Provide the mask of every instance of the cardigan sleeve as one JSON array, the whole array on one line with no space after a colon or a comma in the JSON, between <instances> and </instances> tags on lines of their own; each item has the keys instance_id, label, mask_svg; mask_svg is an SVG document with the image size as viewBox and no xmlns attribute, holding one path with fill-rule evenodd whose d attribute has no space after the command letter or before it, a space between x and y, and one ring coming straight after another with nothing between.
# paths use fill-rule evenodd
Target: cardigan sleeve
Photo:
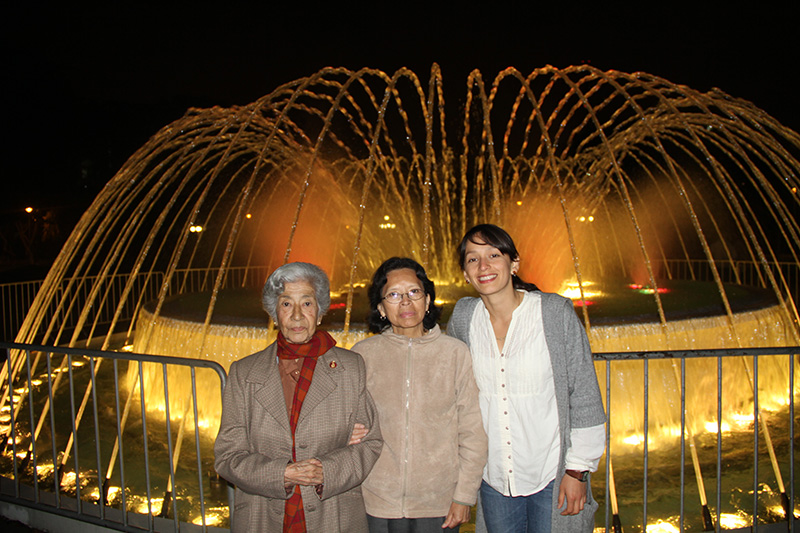
<instances>
[{"instance_id":1,"label":"cardigan sleeve","mask_svg":"<svg viewBox=\"0 0 800 533\"><path fill-rule=\"evenodd\" d=\"M447 326L447 335L460 340L469 346L469 326L477 299L469 297L465 297L460 299L456 304Z\"/></svg>"},{"instance_id":2,"label":"cardigan sleeve","mask_svg":"<svg viewBox=\"0 0 800 533\"><path fill-rule=\"evenodd\" d=\"M591 350L586 332L575 312L570 300L564 298L563 305L564 345L567 364L570 428L587 428L606 423L606 419Z\"/></svg>"}]
</instances>

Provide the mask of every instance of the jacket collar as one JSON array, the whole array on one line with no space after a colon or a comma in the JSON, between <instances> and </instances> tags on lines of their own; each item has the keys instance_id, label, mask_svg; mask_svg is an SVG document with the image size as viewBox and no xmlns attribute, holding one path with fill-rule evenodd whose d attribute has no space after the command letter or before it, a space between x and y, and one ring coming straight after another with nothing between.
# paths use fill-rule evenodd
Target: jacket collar
<instances>
[{"instance_id":1,"label":"jacket collar","mask_svg":"<svg viewBox=\"0 0 800 533\"><path fill-rule=\"evenodd\" d=\"M437 324L423 336L418 338L410 338L406 336L397 334L392 331L391 326L382 332L381 336L387 340L394 343L405 345L410 342L415 345L426 345L434 341L442 335L439 325Z\"/></svg>"},{"instance_id":2,"label":"jacket collar","mask_svg":"<svg viewBox=\"0 0 800 533\"><path fill-rule=\"evenodd\" d=\"M273 343L257 355L258 360L246 378L246 382L261 385L254 391L254 397L286 430L290 430L287 411L277 361L277 344ZM337 355L337 351L335 347L319 357L308 393L304 401L298 421L298 426L307 414L313 412L313 409L337 388L337 375L345 370L344 366Z\"/></svg>"}]
</instances>

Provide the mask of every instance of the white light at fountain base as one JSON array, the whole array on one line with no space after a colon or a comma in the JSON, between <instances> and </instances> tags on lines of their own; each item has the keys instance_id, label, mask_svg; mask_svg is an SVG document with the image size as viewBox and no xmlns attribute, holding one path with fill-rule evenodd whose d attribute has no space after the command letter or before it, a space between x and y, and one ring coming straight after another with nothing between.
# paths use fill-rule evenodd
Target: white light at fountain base
<instances>
[{"instance_id":1,"label":"white light at fountain base","mask_svg":"<svg viewBox=\"0 0 800 533\"><path fill-rule=\"evenodd\" d=\"M666 521L660 520L655 523L647 525L647 531L653 533L677 533L680 531L678 527L672 523Z\"/></svg>"},{"instance_id":2,"label":"white light at fountain base","mask_svg":"<svg viewBox=\"0 0 800 533\"><path fill-rule=\"evenodd\" d=\"M227 519L229 515L229 511L228 507L212 507L207 510L205 517L199 516L193 519L191 523L196 525L219 526L223 521Z\"/></svg>"},{"instance_id":3,"label":"white light at fountain base","mask_svg":"<svg viewBox=\"0 0 800 533\"><path fill-rule=\"evenodd\" d=\"M710 433L718 433L718 424L714 421L707 421L704 425L706 431ZM730 425L723 421L721 428L721 433L730 433L731 429Z\"/></svg>"},{"instance_id":4,"label":"white light at fountain base","mask_svg":"<svg viewBox=\"0 0 800 533\"><path fill-rule=\"evenodd\" d=\"M77 478L77 477L74 471L69 471L63 473L60 485L65 488L74 488Z\"/></svg>"},{"instance_id":5,"label":"white light at fountain base","mask_svg":"<svg viewBox=\"0 0 800 533\"><path fill-rule=\"evenodd\" d=\"M42 463L37 464L36 469L37 474L40 478L48 476L53 473L54 467L52 462L48 462Z\"/></svg>"},{"instance_id":6,"label":"white light at fountain base","mask_svg":"<svg viewBox=\"0 0 800 533\"><path fill-rule=\"evenodd\" d=\"M109 503L114 503L121 494L121 490L119 486L109 486L106 501ZM96 487L91 491L90 496L93 500L98 501L100 498L99 488Z\"/></svg>"},{"instance_id":7,"label":"white light at fountain base","mask_svg":"<svg viewBox=\"0 0 800 533\"><path fill-rule=\"evenodd\" d=\"M633 434L621 440L626 444L630 445L635 446L641 445L644 441L644 436L641 434Z\"/></svg>"},{"instance_id":8,"label":"white light at fountain base","mask_svg":"<svg viewBox=\"0 0 800 533\"><path fill-rule=\"evenodd\" d=\"M65 474L61 478L61 487L68 490L74 490L77 477L74 470L71 470L63 473ZM91 480L85 476L80 478L81 482L81 489L88 487ZM96 488L91 496L96 500L100 498ZM107 501L111 501L110 495ZM111 494L111 490L109 490L109 495Z\"/></svg>"},{"instance_id":9,"label":"white light at fountain base","mask_svg":"<svg viewBox=\"0 0 800 533\"><path fill-rule=\"evenodd\" d=\"M736 529L745 527L750 524L750 518L747 514L741 513L721 513L719 516L719 524L722 529Z\"/></svg>"},{"instance_id":10,"label":"white light at fountain base","mask_svg":"<svg viewBox=\"0 0 800 533\"><path fill-rule=\"evenodd\" d=\"M732 420L738 427L742 428L746 428L751 426L754 421L754 417L752 413L733 413L729 415ZM723 423L723 429L724 427L724 421Z\"/></svg>"},{"instance_id":11,"label":"white light at fountain base","mask_svg":"<svg viewBox=\"0 0 800 533\"><path fill-rule=\"evenodd\" d=\"M161 509L164 499L162 498L151 498L148 505L148 501L146 497L142 496L132 496L128 498L129 506L134 512L141 514L149 514L152 510L156 512Z\"/></svg>"},{"instance_id":12,"label":"white light at fountain base","mask_svg":"<svg viewBox=\"0 0 800 533\"><path fill-rule=\"evenodd\" d=\"M583 298L586 299L599 297L604 295L603 291L595 290L590 290L589 288L596 285L595 282L589 281L585 281L580 284L576 281L564 282L561 287L557 292L559 294L564 297L574 300L581 300L581 286L583 289Z\"/></svg>"}]
</instances>

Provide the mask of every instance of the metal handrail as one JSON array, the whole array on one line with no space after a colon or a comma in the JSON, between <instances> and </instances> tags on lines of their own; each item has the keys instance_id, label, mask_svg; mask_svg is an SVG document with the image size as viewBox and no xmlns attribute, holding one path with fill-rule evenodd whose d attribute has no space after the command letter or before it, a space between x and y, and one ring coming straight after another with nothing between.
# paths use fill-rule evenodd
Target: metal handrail
<instances>
[{"instance_id":1,"label":"metal handrail","mask_svg":"<svg viewBox=\"0 0 800 533\"><path fill-rule=\"evenodd\" d=\"M757 385L760 360L766 357L786 358L788 362L789 394L787 400L790 420L794 421L794 398L796 394L794 382L794 366L800 363L800 346L765 348L600 353L593 355L597 365L605 365L605 397L610 421L614 413L615 403L612 398L612 365L622 361L641 361L643 366L645 423L646 430L649 405L648 385L651 378L649 364L656 361L671 361L675 363L677 380L680 384L681 417L680 432L687 437L680 440L680 529L684 529L684 520L688 513L683 504L690 497L684 490L686 447L688 441L691 453L694 445L687 432L686 407L686 361L712 357L717 363L717 420L722 421L722 361L739 358L752 365L754 381ZM22 482L20 452L16 439L11 439L14 455L13 490L9 491L7 482L0 491L0 499L20 502L31 507L127 531L155 530L159 523L169 528L164 518L157 517L158 509L152 508L143 523L141 516L135 519L111 506L100 496L91 502L81 501L79 483L75 499L59 493L59 484L46 485L47 478L41 480L35 475L31 487ZM142 364L154 363L164 368L161 374L162 380L168 365L189 366L192 370L192 406L194 410L193 420L198 421L197 409L203 407L197 397L194 369L203 367L213 369L219 377L220 391L225 385L225 372L219 364L209 361L148 355L9 343L0 343L7 356L25 354L26 384L29 390L33 387L31 380L36 353L46 354L48 364L52 361L58 362L56 355L68 358L63 367L70 370L69 382L71 387L76 381L71 372L75 358L88 359L92 377L100 361L106 358L114 362L114 382L116 438L122 439L121 408L118 364L122 361L131 361L136 365L135 384L128 392L129 397L138 389L141 396L146 385L143 377ZM607 427L607 451L605 461L605 529L620 531L624 522L638 522L636 517L618 515L611 457L617 457L611 444L615 429L610 423ZM713 508L710 512L703 496L704 513L708 512L708 520L703 520L707 530L721 531L719 513L722 506L722 445L723 437L721 424L717 424L716 449L716 481L705 485L698 479L703 494L706 486L714 487ZM763 431L763 420L760 416L758 398L759 388L754 386L753 433L753 491L752 530L758 531L759 481L758 457L764 453L759 450L758 428ZM782 495L788 525L791 529L798 523L792 513L795 501L795 476L794 425L789 423L789 462L788 483ZM644 462L643 477L644 496L641 512L642 524L648 524L648 436L646 431L642 450ZM175 480L175 469L195 469L199 479L203 471L198 431L195 422L196 464L192 466L173 464L170 468L168 480ZM33 402L25 402L23 397L12 401L11 407L25 405L30 428L36 424ZM154 437L157 431L148 421L148 411L142 408L142 438ZM40 443L31 442L31 460L35 466L39 454L46 453L48 443L40 438ZM176 519L179 514L174 497L166 515L172 515L172 528L179 529L188 525ZM102 474L105 469L98 449L94 449L97 471ZM98 422L97 401L93 399L92 408L96 428L101 426ZM119 463L121 481L126 479L125 463L121 456ZM11 428L19 423L17 411L11 409ZM167 444L169 457L173 455L172 444L169 438L162 438ZM79 458L77 449L72 460L79 473ZM97 386L93 376L90 381L91 393L96 394ZM74 423L76 410L73 403L69 415ZM53 385L55 368L47 373ZM172 434L169 418L166 418L168 435ZM127 508L123 489L122 509ZM76 434L78 430L73 423L71 433ZM11 375L9 379L19 381L19 377ZM169 390L169 380L165 380L165 385ZM49 444L50 448L55 449L55 444ZM149 457L144 462L149 465ZM205 507L201 514L205 517Z\"/></svg>"},{"instance_id":2,"label":"metal handrail","mask_svg":"<svg viewBox=\"0 0 800 533\"><path fill-rule=\"evenodd\" d=\"M648 427L647 422L649 407L649 361L654 360L680 361L681 436L680 453L680 515L679 530L684 531L685 473L686 441L695 446L687 434L686 419L686 370L685 363L687 359L712 358L717 359L717 389L716 482L715 497L717 520L712 517L705 502L704 486L699 470L695 465L701 495L704 530L721 531L719 516L722 505L722 397L723 359L739 357L747 367L747 359L752 358L753 372L749 373L754 400L753 415L753 501L751 531L758 531L759 464L759 427L764 434L774 473L781 492L781 504L790 532L800 521L794 514L795 498L794 402L796 393L794 383L795 357L800 362L800 346L758 348L654 351L646 352L613 352L593 354L594 360L606 366L606 381L605 396L609 422L612 415L611 386L611 364L620 361L643 361L644 370L644 433L643 460L644 466L642 518L642 524L648 524ZM764 415L759 409L758 371L761 357L788 357L788 396L787 401L789 409L789 473L788 492L784 486ZM617 504L611 459L613 452L610 446L612 429L610 422L606 429L605 479L605 527L607 531L622 532L622 522L616 510Z\"/></svg>"},{"instance_id":3,"label":"metal handrail","mask_svg":"<svg viewBox=\"0 0 800 533\"><path fill-rule=\"evenodd\" d=\"M170 418L170 389L175 386L174 372L189 368L192 394L183 413L193 412L191 422L194 435L196 464L188 466L202 504L201 525L203 532L208 530L205 517L204 475L198 409L219 409L219 401L215 407L199 403L197 392L197 369L213 370L215 377L221 395L227 375L219 363L206 360L15 343L0 343L6 362L23 359L21 365L6 365L5 380L0 387L13 390L14 394L6 395L10 435L4 440L10 443L12 479L1 477L0 499L80 520L124 531L153 531L167 519L175 530L197 528L179 520L178 498L166 493L159 519L150 498L152 463L147 438L167 440L168 457L173 458L172 432L174 420L180 420L180 433L190 429L188 417ZM138 389L141 412L144 470L146 480L148 513L146 517L130 512L126 501L128 480L125 470L125 458L121 450L118 457L121 492L121 510L107 502L103 482L105 470L102 457L104 450L101 434L116 437L121 449L124 430L121 423L120 406L120 362L129 362L127 395L132 398ZM85 473L86 463L81 468L78 441L78 421L74 398L78 382L90 390L94 448L93 452L97 481ZM113 396L115 405L112 410L117 429L110 428L111 420L101 420L100 411L108 412L110 407L98 398L98 367L104 359L113 362ZM62 472L57 460L59 455L67 453L59 447L60 442L67 416L70 422L69 437L75 442L72 453L75 480L74 495L62 489ZM37 365L43 357L47 368L45 376L47 392L41 417L37 422L35 410L42 403L35 398ZM163 395L165 416L162 422L145 406L145 392ZM45 418L49 419L49 438L29 438L38 422L40 426ZM79 380L73 371L76 362L89 365L88 375ZM176 487L176 466L169 461L167 488ZM41 475L42 457L53 459L52 474ZM161 374L161 389L145 380L147 374ZM88 498L82 492L91 485L96 485L97 496ZM63 375L68 381L68 391L58 387L57 381ZM64 394L69 394L69 415L63 414ZM62 414L55 413L60 399ZM163 434L158 430L163 422ZM155 417L155 423L147 424Z\"/></svg>"}]
</instances>

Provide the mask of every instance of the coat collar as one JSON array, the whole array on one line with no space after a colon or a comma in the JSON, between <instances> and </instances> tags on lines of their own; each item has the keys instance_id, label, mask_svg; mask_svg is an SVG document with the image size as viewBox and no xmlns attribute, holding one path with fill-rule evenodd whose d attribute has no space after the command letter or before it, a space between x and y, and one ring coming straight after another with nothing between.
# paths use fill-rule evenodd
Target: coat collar
<instances>
[{"instance_id":1,"label":"coat collar","mask_svg":"<svg viewBox=\"0 0 800 533\"><path fill-rule=\"evenodd\" d=\"M273 343L257 355L257 359L246 379L247 382L259 385L254 394L255 399L288 431L290 430L286 406L277 361L277 344ZM309 413L337 388L338 375L346 369L338 355L335 347L319 357L308 393L304 401L298 421L298 426Z\"/></svg>"}]
</instances>

